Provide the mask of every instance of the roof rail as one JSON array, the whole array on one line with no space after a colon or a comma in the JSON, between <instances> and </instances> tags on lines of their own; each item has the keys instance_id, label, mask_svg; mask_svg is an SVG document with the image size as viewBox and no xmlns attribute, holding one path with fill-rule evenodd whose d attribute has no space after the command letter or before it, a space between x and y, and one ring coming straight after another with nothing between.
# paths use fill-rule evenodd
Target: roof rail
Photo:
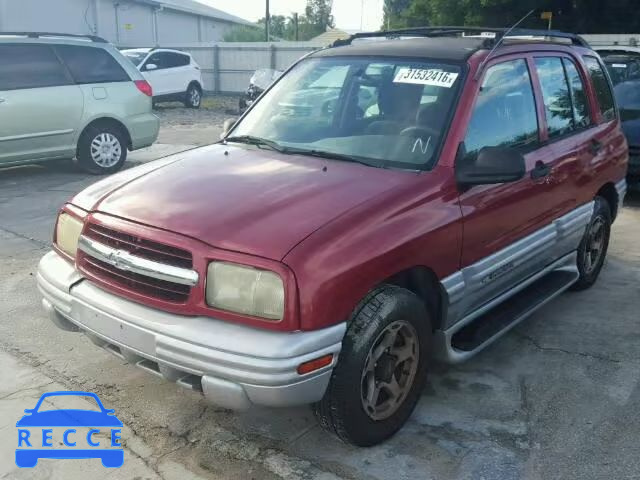
<instances>
[{"instance_id":1,"label":"roof rail","mask_svg":"<svg viewBox=\"0 0 640 480\"><path fill-rule=\"evenodd\" d=\"M69 38L86 39L90 40L95 43L108 43L108 41L103 38L96 36L92 35L70 34L63 33L41 32L8 32L0 31L0 37L5 36L22 36L30 38L55 37L64 38L68 37Z\"/></svg>"},{"instance_id":2,"label":"roof rail","mask_svg":"<svg viewBox=\"0 0 640 480\"><path fill-rule=\"evenodd\" d=\"M429 38L469 34L481 35L484 33L493 33L494 37L487 36L485 40L485 46L490 47L499 41L503 38L528 36L546 39L554 39L560 38L570 40L573 45L590 48L589 44L580 35L553 30L523 29L517 28L510 31L506 28L482 27L452 26L443 26L439 27L418 27L376 32L361 32L350 36L349 38L335 41L332 47L350 45L355 39L370 38L428 37Z\"/></svg>"}]
</instances>

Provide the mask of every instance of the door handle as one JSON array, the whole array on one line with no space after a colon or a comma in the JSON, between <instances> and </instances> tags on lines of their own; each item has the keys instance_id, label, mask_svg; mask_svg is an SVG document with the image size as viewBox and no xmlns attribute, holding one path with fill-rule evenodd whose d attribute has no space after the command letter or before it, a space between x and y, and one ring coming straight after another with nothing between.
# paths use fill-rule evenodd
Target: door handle
<instances>
[{"instance_id":1,"label":"door handle","mask_svg":"<svg viewBox=\"0 0 640 480\"><path fill-rule=\"evenodd\" d=\"M546 164L541 161L537 161L535 166L531 173L531 178L535 180L546 177L551 173L551 166Z\"/></svg>"},{"instance_id":2,"label":"door handle","mask_svg":"<svg viewBox=\"0 0 640 480\"><path fill-rule=\"evenodd\" d=\"M594 139L590 142L590 146L589 149L590 151L594 156L598 154L603 147L602 143Z\"/></svg>"}]
</instances>

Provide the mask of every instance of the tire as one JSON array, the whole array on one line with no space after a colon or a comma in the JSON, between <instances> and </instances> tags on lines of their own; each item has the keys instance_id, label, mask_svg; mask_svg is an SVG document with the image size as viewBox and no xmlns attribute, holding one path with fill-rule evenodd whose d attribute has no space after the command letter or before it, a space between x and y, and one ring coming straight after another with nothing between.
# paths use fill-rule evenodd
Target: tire
<instances>
[{"instance_id":1,"label":"tire","mask_svg":"<svg viewBox=\"0 0 640 480\"><path fill-rule=\"evenodd\" d=\"M359 446L371 446L379 443L395 434L404 424L411 414L419 398L426 380L432 333L430 320L423 302L410 291L396 286L384 285L371 292L359 305L350 319L337 366L333 369L332 378L322 400L313 405L314 414L322 427L345 442ZM396 396L393 402L388 387L395 380L396 384L405 385L404 394ZM413 351L413 358L393 365L398 356L393 354L402 352L402 346L407 351ZM376 354L392 337L395 341L375 362ZM377 406L366 398L371 391L378 402ZM407 342L410 333L416 337L414 342ZM372 364L376 367L373 373L368 369ZM383 408L385 404L391 405L387 410ZM375 383L375 389L369 389Z\"/></svg>"},{"instance_id":2,"label":"tire","mask_svg":"<svg viewBox=\"0 0 640 480\"><path fill-rule=\"evenodd\" d=\"M77 154L78 165L87 172L98 175L103 175L115 173L121 169L127 157L127 142L125 133L120 128L115 125L107 123L93 125L87 128L82 134L78 143ZM100 151L104 146L104 150Z\"/></svg>"},{"instance_id":3,"label":"tire","mask_svg":"<svg viewBox=\"0 0 640 480\"><path fill-rule=\"evenodd\" d=\"M185 99L184 103L186 107L194 109L199 109L201 105L202 97L202 90L197 84L193 83L189 85L189 86L185 95Z\"/></svg>"},{"instance_id":4,"label":"tire","mask_svg":"<svg viewBox=\"0 0 640 480\"><path fill-rule=\"evenodd\" d=\"M608 249L612 220L611 207L605 198L599 196L595 198L594 213L578 249L577 267L580 275L578 280L570 289L577 291L583 290L589 288L596 282L604 263ZM593 247L600 245L597 255L595 253L596 249Z\"/></svg>"}]
</instances>

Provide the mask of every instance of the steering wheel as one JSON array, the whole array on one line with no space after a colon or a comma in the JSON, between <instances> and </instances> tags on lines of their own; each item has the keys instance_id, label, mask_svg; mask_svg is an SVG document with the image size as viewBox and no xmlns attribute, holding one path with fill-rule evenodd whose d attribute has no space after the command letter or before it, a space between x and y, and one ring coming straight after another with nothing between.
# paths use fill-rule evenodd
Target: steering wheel
<instances>
[{"instance_id":1,"label":"steering wheel","mask_svg":"<svg viewBox=\"0 0 640 480\"><path fill-rule=\"evenodd\" d=\"M439 136L441 132L440 132L435 129L425 126L412 126L402 130L400 133L400 136L409 136L417 138Z\"/></svg>"}]
</instances>

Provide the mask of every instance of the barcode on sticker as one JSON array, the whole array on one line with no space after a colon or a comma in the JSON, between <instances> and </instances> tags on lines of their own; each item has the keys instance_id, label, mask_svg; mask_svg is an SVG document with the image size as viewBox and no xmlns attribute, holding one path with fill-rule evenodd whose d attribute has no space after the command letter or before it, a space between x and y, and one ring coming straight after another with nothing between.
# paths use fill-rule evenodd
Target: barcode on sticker
<instances>
[{"instance_id":1,"label":"barcode on sticker","mask_svg":"<svg viewBox=\"0 0 640 480\"><path fill-rule=\"evenodd\" d=\"M426 85L443 87L447 88L451 88L455 82L459 74L436 69L424 69L402 68L398 70L393 83L405 83Z\"/></svg>"}]
</instances>

